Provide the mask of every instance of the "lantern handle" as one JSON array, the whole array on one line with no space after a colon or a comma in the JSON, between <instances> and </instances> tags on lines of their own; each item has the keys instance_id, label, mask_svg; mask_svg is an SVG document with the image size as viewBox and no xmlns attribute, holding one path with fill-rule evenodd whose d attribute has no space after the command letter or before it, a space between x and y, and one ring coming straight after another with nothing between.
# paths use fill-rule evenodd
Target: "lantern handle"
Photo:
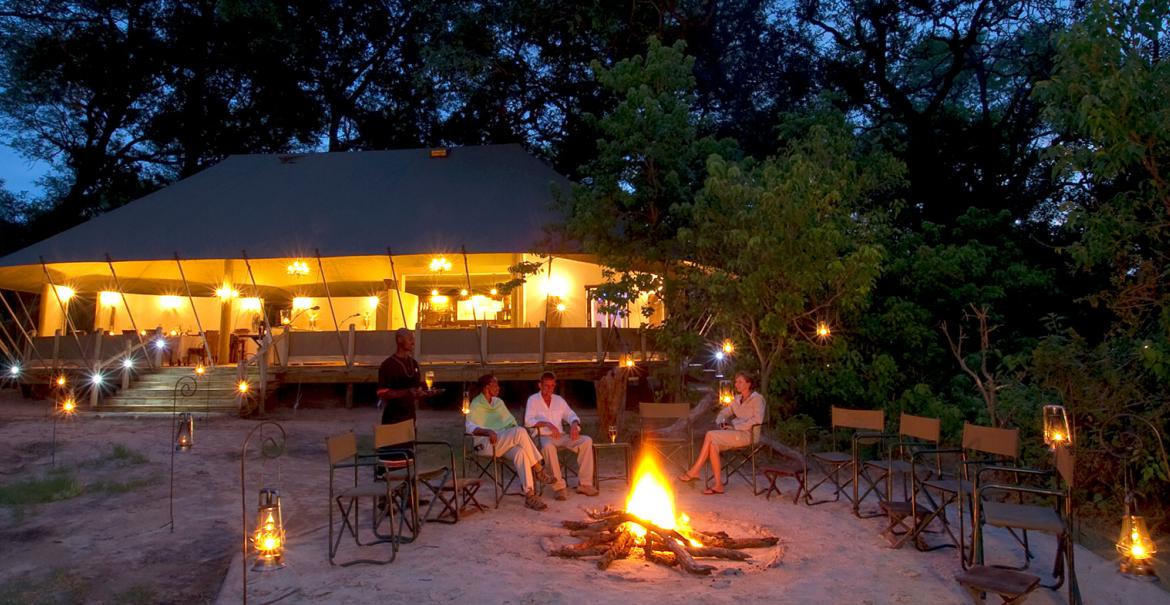
<instances>
[{"instance_id":1,"label":"lantern handle","mask_svg":"<svg viewBox=\"0 0 1170 605\"><path fill-rule=\"evenodd\" d=\"M1105 429L1115 423L1120 423L1126 420L1141 422L1153 433L1162 465L1168 478L1170 475L1170 459L1167 455L1163 438L1161 433L1153 422L1148 419L1133 413L1124 412L1115 415L1099 426L1098 440L1103 449L1125 463L1142 444L1141 434L1131 428L1124 430L1119 434L1124 438L1121 444L1115 445L1106 441L1107 430Z\"/></svg>"}]
</instances>

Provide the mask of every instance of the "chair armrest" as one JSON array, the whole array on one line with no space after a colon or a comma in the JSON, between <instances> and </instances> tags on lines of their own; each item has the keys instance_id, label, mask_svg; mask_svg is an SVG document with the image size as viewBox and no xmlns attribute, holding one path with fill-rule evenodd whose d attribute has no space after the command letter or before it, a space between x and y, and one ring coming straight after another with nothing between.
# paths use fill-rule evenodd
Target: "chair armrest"
<instances>
[{"instance_id":1,"label":"chair armrest","mask_svg":"<svg viewBox=\"0 0 1170 605\"><path fill-rule=\"evenodd\" d=\"M1018 475L1023 474L1035 476L1051 476L1054 472L1053 470L1041 469L1026 467L1016 467L1000 465L991 465L987 466L983 466L977 470L976 475L977 483L985 472L1006 472Z\"/></svg>"},{"instance_id":2,"label":"chair armrest","mask_svg":"<svg viewBox=\"0 0 1170 605\"><path fill-rule=\"evenodd\" d=\"M1018 493L1026 493L1063 498L1067 497L1066 493L1062 491L1045 488L1041 488L1012 484L995 483L977 487L976 492L977 498L982 498L983 492L988 490L1013 492Z\"/></svg>"}]
</instances>

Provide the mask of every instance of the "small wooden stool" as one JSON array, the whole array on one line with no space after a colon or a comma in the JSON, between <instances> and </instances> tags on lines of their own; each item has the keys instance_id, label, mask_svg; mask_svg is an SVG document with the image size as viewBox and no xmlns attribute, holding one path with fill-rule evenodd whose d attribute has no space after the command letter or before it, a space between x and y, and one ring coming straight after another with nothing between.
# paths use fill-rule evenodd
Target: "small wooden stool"
<instances>
[{"instance_id":1,"label":"small wooden stool","mask_svg":"<svg viewBox=\"0 0 1170 605\"><path fill-rule=\"evenodd\" d=\"M985 566L974 566L954 576L956 580L968 591L977 605L985 605L985 593L996 593L1002 600L1003 605L1016 605L1024 602L1030 593L1036 589L1040 581L1039 577L1019 571Z\"/></svg>"},{"instance_id":2,"label":"small wooden stool","mask_svg":"<svg viewBox=\"0 0 1170 605\"><path fill-rule=\"evenodd\" d=\"M465 478L457 480L457 488L459 492L461 501L460 510L461 512L471 506L473 506L481 512L485 511L484 507L476 500L476 495L481 486L482 480L478 478Z\"/></svg>"},{"instance_id":3,"label":"small wooden stool","mask_svg":"<svg viewBox=\"0 0 1170 605\"><path fill-rule=\"evenodd\" d=\"M776 482L783 477L792 477L798 482L798 488L793 498L793 503L796 504L803 490L807 495L807 488L805 480L805 470L803 465L794 460L785 460L778 463L761 467L761 471L769 483L764 493L769 500L772 493L781 494Z\"/></svg>"}]
</instances>

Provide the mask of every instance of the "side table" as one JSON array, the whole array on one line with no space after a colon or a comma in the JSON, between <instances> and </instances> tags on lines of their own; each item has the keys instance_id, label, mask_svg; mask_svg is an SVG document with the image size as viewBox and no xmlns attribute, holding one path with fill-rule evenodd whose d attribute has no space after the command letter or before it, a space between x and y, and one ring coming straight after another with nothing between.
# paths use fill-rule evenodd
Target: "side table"
<instances>
[{"instance_id":1,"label":"side table","mask_svg":"<svg viewBox=\"0 0 1170 605\"><path fill-rule=\"evenodd\" d=\"M601 442L595 441L593 445L594 451L594 486L598 485L602 481L624 479L628 486L631 480L631 465L632 447L630 443L626 442ZM603 476L599 475L600 459L600 453L614 450L621 451L624 455L624 475L607 475Z\"/></svg>"}]
</instances>

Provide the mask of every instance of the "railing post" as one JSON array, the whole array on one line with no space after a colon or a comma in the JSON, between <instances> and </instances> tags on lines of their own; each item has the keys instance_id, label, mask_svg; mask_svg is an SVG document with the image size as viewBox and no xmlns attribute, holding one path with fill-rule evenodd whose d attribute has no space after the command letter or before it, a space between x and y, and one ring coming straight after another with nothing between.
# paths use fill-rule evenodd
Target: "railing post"
<instances>
[{"instance_id":1,"label":"railing post","mask_svg":"<svg viewBox=\"0 0 1170 605\"><path fill-rule=\"evenodd\" d=\"M122 374L121 387L124 391L129 388L130 380L130 374L131 370L124 361L127 359L131 359L132 351L132 346L129 340L126 340L126 348L125 355L122 366Z\"/></svg>"},{"instance_id":2,"label":"railing post","mask_svg":"<svg viewBox=\"0 0 1170 605\"><path fill-rule=\"evenodd\" d=\"M155 362L154 366L161 370L163 366L163 355L165 347L163 346L159 346L159 340L163 338L162 327L156 327L154 333L154 340L148 345L148 349L153 347L153 353ZM221 334L221 338L227 338L227 334ZM165 344L165 340L161 341ZM150 353L148 350L148 356Z\"/></svg>"},{"instance_id":3,"label":"railing post","mask_svg":"<svg viewBox=\"0 0 1170 605\"><path fill-rule=\"evenodd\" d=\"M347 348L345 362L347 367L351 367L355 358L356 342L356 333L355 324L350 323L348 327L348 333Z\"/></svg>"},{"instance_id":4,"label":"railing post","mask_svg":"<svg viewBox=\"0 0 1170 605\"><path fill-rule=\"evenodd\" d=\"M600 322L598 322L595 327L596 343L596 356L595 360L597 363L601 363L606 352L603 343L603 334Z\"/></svg>"},{"instance_id":5,"label":"railing post","mask_svg":"<svg viewBox=\"0 0 1170 605\"><path fill-rule=\"evenodd\" d=\"M62 334L60 329L56 329L54 332L52 354L52 366L54 369L58 366L59 360L59 356L60 342Z\"/></svg>"},{"instance_id":6,"label":"railing post","mask_svg":"<svg viewBox=\"0 0 1170 605\"><path fill-rule=\"evenodd\" d=\"M546 332L546 323L542 320L539 324L539 351L540 367L542 371L544 370L546 361L546 344L545 340Z\"/></svg>"},{"instance_id":7,"label":"railing post","mask_svg":"<svg viewBox=\"0 0 1170 605\"><path fill-rule=\"evenodd\" d=\"M640 342L641 351L642 357L642 362L648 361L647 352L647 334L644 326L639 328Z\"/></svg>"},{"instance_id":8,"label":"railing post","mask_svg":"<svg viewBox=\"0 0 1170 605\"><path fill-rule=\"evenodd\" d=\"M97 329L94 334L94 343L93 354L95 359L93 369L95 377L101 370L101 353L102 331ZM101 391L101 383L94 383L91 379L90 405L91 409L96 409L99 403Z\"/></svg>"},{"instance_id":9,"label":"railing post","mask_svg":"<svg viewBox=\"0 0 1170 605\"><path fill-rule=\"evenodd\" d=\"M481 326L477 326L476 329L481 331L480 346L480 357L484 364L486 363L488 352L487 330L488 326L486 324Z\"/></svg>"}]
</instances>

